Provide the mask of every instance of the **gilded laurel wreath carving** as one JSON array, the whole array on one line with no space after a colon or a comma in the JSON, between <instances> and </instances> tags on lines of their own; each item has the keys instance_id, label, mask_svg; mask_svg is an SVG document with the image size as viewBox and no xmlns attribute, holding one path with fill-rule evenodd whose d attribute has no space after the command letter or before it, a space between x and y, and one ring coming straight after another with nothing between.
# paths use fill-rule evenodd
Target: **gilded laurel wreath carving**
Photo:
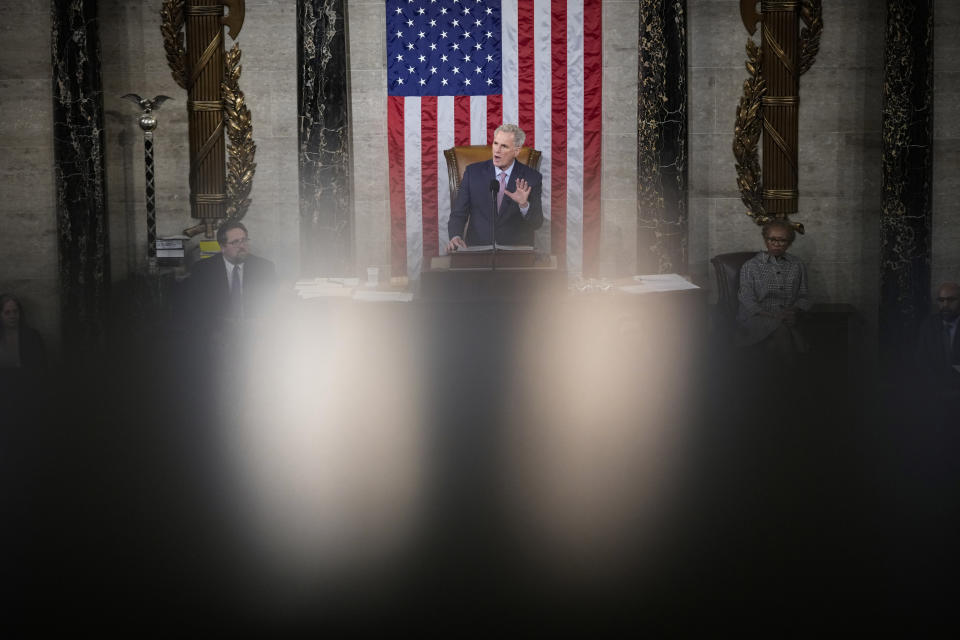
<instances>
[{"instance_id":1,"label":"gilded laurel wreath carving","mask_svg":"<svg viewBox=\"0 0 960 640\"><path fill-rule=\"evenodd\" d=\"M180 88L187 89L186 80L186 52L184 42L184 10L185 0L164 0L161 10L161 30L168 63L173 77Z\"/></svg>"},{"instance_id":2,"label":"gilded laurel wreath carving","mask_svg":"<svg viewBox=\"0 0 960 640\"><path fill-rule=\"evenodd\" d=\"M737 183L741 192L741 198L747 209L746 214L754 218L756 224L766 224L771 218L765 214L761 193L761 172L757 146L762 130L762 99L766 91L765 82L760 74L761 66L760 49L752 40L748 40L746 67L750 77L744 82L744 91L737 108L733 146L733 150L736 161Z\"/></svg>"},{"instance_id":3,"label":"gilded laurel wreath carving","mask_svg":"<svg viewBox=\"0 0 960 640\"><path fill-rule=\"evenodd\" d=\"M823 28L821 5L821 0L803 0L800 17L806 26L801 29L800 36L799 67L799 74L804 74L813 64L819 51L820 40Z\"/></svg>"},{"instance_id":4,"label":"gilded laurel wreath carving","mask_svg":"<svg viewBox=\"0 0 960 640\"><path fill-rule=\"evenodd\" d=\"M249 196L256 167L255 158L256 146L253 141L251 114L238 83L241 72L240 58L242 53L235 43L232 48L226 52L226 70L224 80L221 85L227 134L230 141L226 180L226 194L229 202L226 211L228 219L242 219L246 213L251 201Z\"/></svg>"}]
</instances>

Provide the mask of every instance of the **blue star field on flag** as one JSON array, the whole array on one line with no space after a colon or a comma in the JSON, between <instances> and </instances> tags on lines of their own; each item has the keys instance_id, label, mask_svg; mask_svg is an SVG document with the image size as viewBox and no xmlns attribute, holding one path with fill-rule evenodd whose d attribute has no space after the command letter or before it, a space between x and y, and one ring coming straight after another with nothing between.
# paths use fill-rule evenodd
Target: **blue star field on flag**
<instances>
[{"instance_id":1,"label":"blue star field on flag","mask_svg":"<svg viewBox=\"0 0 960 640\"><path fill-rule=\"evenodd\" d=\"M387 77L389 96L415 96L496 95L502 93L501 56L501 4L499 0L386 0Z\"/></svg>"}]
</instances>

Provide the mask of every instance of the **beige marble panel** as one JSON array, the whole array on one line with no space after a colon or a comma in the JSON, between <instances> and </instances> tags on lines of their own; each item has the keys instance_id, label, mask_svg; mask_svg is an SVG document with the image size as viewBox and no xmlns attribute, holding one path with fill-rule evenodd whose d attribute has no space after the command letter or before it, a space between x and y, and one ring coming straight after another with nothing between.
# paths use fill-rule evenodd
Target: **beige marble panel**
<instances>
[{"instance_id":1,"label":"beige marble panel","mask_svg":"<svg viewBox=\"0 0 960 640\"><path fill-rule=\"evenodd\" d=\"M53 142L51 129L52 119L52 95L50 89L51 81L47 79L0 79L0 140L4 146L27 147L39 142L51 147ZM37 116L44 113L50 114L50 120Z\"/></svg>"},{"instance_id":2,"label":"beige marble panel","mask_svg":"<svg viewBox=\"0 0 960 640\"><path fill-rule=\"evenodd\" d=\"M637 178L636 165L636 135L622 134L624 135L603 135L603 168L602 191L604 199L623 200L636 199Z\"/></svg>"},{"instance_id":3,"label":"beige marble panel","mask_svg":"<svg viewBox=\"0 0 960 640\"><path fill-rule=\"evenodd\" d=\"M627 61L632 60L634 69L636 68L638 53L639 2L608 1L604 0L603 5L603 50L604 66L628 66Z\"/></svg>"},{"instance_id":4,"label":"beige marble panel","mask_svg":"<svg viewBox=\"0 0 960 640\"><path fill-rule=\"evenodd\" d=\"M50 35L50 4L44 2L0 2L0 149L0 234L6 247L0 258L0 291L12 292L21 299L30 322L42 335L55 362L59 345L59 307L57 240L53 170L52 99Z\"/></svg>"},{"instance_id":5,"label":"beige marble panel","mask_svg":"<svg viewBox=\"0 0 960 640\"><path fill-rule=\"evenodd\" d=\"M637 72L636 65L631 66L604 66L602 83L603 89L603 116L602 129L605 134L633 134L636 138L637 122Z\"/></svg>"},{"instance_id":6,"label":"beige marble panel","mask_svg":"<svg viewBox=\"0 0 960 640\"><path fill-rule=\"evenodd\" d=\"M601 245L599 272L600 276L613 278L636 274L637 205L635 199L618 200L614 199L604 199L602 208Z\"/></svg>"},{"instance_id":7,"label":"beige marble panel","mask_svg":"<svg viewBox=\"0 0 960 640\"><path fill-rule=\"evenodd\" d=\"M822 2L824 29L815 68L837 67L847 69L871 69L882 68L883 50L883 39L886 21L886 3L875 0L846 0L842 2ZM802 82L807 81L804 75Z\"/></svg>"},{"instance_id":8,"label":"beige marble panel","mask_svg":"<svg viewBox=\"0 0 960 640\"><path fill-rule=\"evenodd\" d=\"M873 133L809 133L804 135L798 155L799 173L798 187L802 196L823 196L846 195L853 198L873 198L879 193L881 174L879 159L882 152L879 136Z\"/></svg>"},{"instance_id":9,"label":"beige marble panel","mask_svg":"<svg viewBox=\"0 0 960 640\"><path fill-rule=\"evenodd\" d=\"M347 17L349 25L349 63L351 70L374 70L383 68L385 59L385 8L383 3L359 3L349 2L347 8Z\"/></svg>"},{"instance_id":10,"label":"beige marble panel","mask_svg":"<svg viewBox=\"0 0 960 640\"><path fill-rule=\"evenodd\" d=\"M690 134L688 138L690 151L689 173L690 197L712 196L717 197L739 197L739 190L736 184L736 176L732 146L733 135L731 126L730 132L711 134Z\"/></svg>"},{"instance_id":11,"label":"beige marble panel","mask_svg":"<svg viewBox=\"0 0 960 640\"><path fill-rule=\"evenodd\" d=\"M933 284L946 281L960 281L960 208L957 203L960 190L960 100L960 37L960 3L944 0L935 0L934 66L935 74L934 107L933 115L934 129L932 203L932 240L931 279Z\"/></svg>"},{"instance_id":12,"label":"beige marble panel","mask_svg":"<svg viewBox=\"0 0 960 640\"><path fill-rule=\"evenodd\" d=\"M45 2L4 2L0 8L0 48L4 62L0 66L0 79L39 79L49 81L51 74L51 62L49 49L50 35L50 4ZM47 56L33 55L39 48L38 41L47 45ZM32 54L22 55L24 51Z\"/></svg>"},{"instance_id":13,"label":"beige marble panel","mask_svg":"<svg viewBox=\"0 0 960 640\"><path fill-rule=\"evenodd\" d=\"M351 124L353 131L367 134L376 133L386 136L386 106L387 102L386 69L375 69L373 70L352 70L351 75Z\"/></svg>"},{"instance_id":14,"label":"beige marble panel","mask_svg":"<svg viewBox=\"0 0 960 640\"><path fill-rule=\"evenodd\" d=\"M370 265L390 265L390 219L388 202L381 200L358 200L354 202L357 235L356 242L356 262L358 267Z\"/></svg>"},{"instance_id":15,"label":"beige marble panel","mask_svg":"<svg viewBox=\"0 0 960 640\"><path fill-rule=\"evenodd\" d=\"M801 99L798 117L798 126L802 146L805 135L810 133L868 131L879 133L881 127L882 97L882 69L878 67L857 69L820 66L818 62L809 72L802 77L800 93Z\"/></svg>"},{"instance_id":16,"label":"beige marble panel","mask_svg":"<svg viewBox=\"0 0 960 640\"><path fill-rule=\"evenodd\" d=\"M714 67L742 68L746 41L749 36L741 21L738 3L721 0L696 0L688 3L687 15L689 68Z\"/></svg>"}]
</instances>

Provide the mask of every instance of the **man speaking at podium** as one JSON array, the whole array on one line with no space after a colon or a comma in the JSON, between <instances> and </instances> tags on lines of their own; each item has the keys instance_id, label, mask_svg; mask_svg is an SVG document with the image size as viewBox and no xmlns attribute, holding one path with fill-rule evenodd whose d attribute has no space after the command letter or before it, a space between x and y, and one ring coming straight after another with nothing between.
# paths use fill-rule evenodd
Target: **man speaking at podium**
<instances>
[{"instance_id":1,"label":"man speaking at podium","mask_svg":"<svg viewBox=\"0 0 960 640\"><path fill-rule=\"evenodd\" d=\"M492 147L492 160L471 164L466 169L448 222L449 242L446 250L451 251L469 246L494 244L503 245L534 245L534 231L540 227L543 221L541 201L542 175L537 171L515 160L525 140L525 133L515 124L503 124L495 130ZM497 211L495 237L491 225L494 205Z\"/></svg>"}]
</instances>

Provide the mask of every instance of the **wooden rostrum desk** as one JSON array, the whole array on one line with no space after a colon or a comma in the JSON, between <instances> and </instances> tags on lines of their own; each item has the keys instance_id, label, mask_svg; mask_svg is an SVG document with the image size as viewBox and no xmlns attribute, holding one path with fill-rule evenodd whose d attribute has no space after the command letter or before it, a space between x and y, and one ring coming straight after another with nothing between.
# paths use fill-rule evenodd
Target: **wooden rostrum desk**
<instances>
[{"instance_id":1,"label":"wooden rostrum desk","mask_svg":"<svg viewBox=\"0 0 960 640\"><path fill-rule=\"evenodd\" d=\"M482 261L476 266L459 268L451 264L455 258L449 255L431 258L430 269L422 271L419 299L426 302L468 302L498 300L525 300L562 295L566 290L566 272L558 268L556 256L535 259L531 267L490 266L491 253L471 257Z\"/></svg>"}]
</instances>

